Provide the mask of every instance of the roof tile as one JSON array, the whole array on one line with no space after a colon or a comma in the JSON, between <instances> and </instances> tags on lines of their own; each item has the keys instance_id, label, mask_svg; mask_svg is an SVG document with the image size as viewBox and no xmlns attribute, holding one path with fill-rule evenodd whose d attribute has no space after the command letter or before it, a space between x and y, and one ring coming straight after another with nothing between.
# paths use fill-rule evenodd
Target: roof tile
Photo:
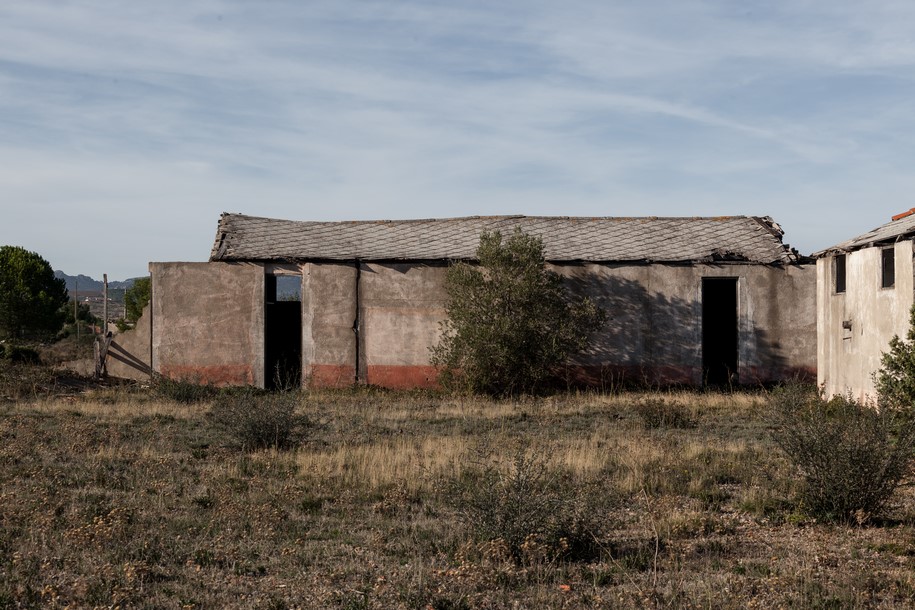
<instances>
[{"instance_id":1,"label":"roof tile","mask_svg":"<svg viewBox=\"0 0 915 610\"><path fill-rule=\"evenodd\" d=\"M499 231L506 236L517 228L543 239L546 259L550 261L646 261L665 262L737 260L766 264L783 264L797 261L797 254L781 242L781 229L768 217L737 216L708 218L700 217L548 217L502 216L415 220L316 222L272 219L226 213L221 216L211 256L212 261L265 260L422 260L474 259L482 231Z\"/></svg>"},{"instance_id":2,"label":"roof tile","mask_svg":"<svg viewBox=\"0 0 915 610\"><path fill-rule=\"evenodd\" d=\"M815 253L811 256L818 258L838 253L852 251L873 245L890 243L904 239L911 239L915 234L915 215L896 215L896 219L863 234L836 245Z\"/></svg>"}]
</instances>

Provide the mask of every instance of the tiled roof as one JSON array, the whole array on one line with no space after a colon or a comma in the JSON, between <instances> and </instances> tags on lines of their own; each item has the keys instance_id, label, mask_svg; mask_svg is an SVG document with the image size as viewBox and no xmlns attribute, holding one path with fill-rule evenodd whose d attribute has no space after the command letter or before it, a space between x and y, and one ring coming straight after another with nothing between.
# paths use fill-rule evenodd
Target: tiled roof
<instances>
[{"instance_id":1,"label":"tiled roof","mask_svg":"<svg viewBox=\"0 0 915 610\"><path fill-rule=\"evenodd\" d=\"M280 220L225 213L221 216L210 261L299 260L473 260L481 232L498 230L504 235L510 235L516 228L543 239L546 259L550 261L641 261L664 262L699 261L746 261L765 264L783 264L797 261L797 254L782 243L780 227L768 217L640 217L616 218L503 216L416 220L321 222Z\"/></svg>"},{"instance_id":2,"label":"tiled roof","mask_svg":"<svg viewBox=\"0 0 915 610\"><path fill-rule=\"evenodd\" d=\"M894 220L861 235L811 255L818 258L838 253L851 251L874 245L890 243L915 236L915 214L906 214L897 216L898 220Z\"/></svg>"}]
</instances>

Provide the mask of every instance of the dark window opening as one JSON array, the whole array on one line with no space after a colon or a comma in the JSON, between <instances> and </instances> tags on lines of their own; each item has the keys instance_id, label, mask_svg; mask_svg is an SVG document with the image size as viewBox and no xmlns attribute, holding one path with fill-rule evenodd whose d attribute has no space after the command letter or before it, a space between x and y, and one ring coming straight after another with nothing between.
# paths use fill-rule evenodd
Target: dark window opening
<instances>
[{"instance_id":1,"label":"dark window opening","mask_svg":"<svg viewBox=\"0 0 915 610\"><path fill-rule=\"evenodd\" d=\"M846 254L835 256L835 293L844 293L846 290Z\"/></svg>"},{"instance_id":2,"label":"dark window opening","mask_svg":"<svg viewBox=\"0 0 915 610\"><path fill-rule=\"evenodd\" d=\"M737 278L702 278L702 360L704 385L730 388L738 382L738 319Z\"/></svg>"},{"instance_id":3,"label":"dark window opening","mask_svg":"<svg viewBox=\"0 0 915 610\"><path fill-rule=\"evenodd\" d=\"M882 288L892 288L895 284L895 253L894 248L887 248L882 250Z\"/></svg>"},{"instance_id":4,"label":"dark window opening","mask_svg":"<svg viewBox=\"0 0 915 610\"><path fill-rule=\"evenodd\" d=\"M269 389L295 389L301 386L301 349L302 319L300 294L301 276L279 276L268 274L265 278L265 351L264 355L265 375L265 386Z\"/></svg>"}]
</instances>

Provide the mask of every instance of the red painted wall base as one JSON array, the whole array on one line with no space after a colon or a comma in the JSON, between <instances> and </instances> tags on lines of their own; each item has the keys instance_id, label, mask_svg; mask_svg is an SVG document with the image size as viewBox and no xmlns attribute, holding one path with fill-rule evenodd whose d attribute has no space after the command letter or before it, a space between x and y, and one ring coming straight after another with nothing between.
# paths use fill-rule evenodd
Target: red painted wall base
<instances>
[{"instance_id":1,"label":"red painted wall base","mask_svg":"<svg viewBox=\"0 0 915 610\"><path fill-rule=\"evenodd\" d=\"M177 365L173 366L162 366L159 372L164 377L175 380L181 380L199 384L219 386L236 386L253 385L255 381L253 369L248 365L222 365L200 366L188 366Z\"/></svg>"}]
</instances>

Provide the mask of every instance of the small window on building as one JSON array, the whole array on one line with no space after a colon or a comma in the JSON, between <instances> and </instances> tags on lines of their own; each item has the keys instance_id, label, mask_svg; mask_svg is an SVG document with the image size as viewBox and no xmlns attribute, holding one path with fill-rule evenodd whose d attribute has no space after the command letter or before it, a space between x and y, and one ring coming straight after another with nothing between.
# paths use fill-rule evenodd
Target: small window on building
<instances>
[{"instance_id":1,"label":"small window on building","mask_svg":"<svg viewBox=\"0 0 915 610\"><path fill-rule=\"evenodd\" d=\"M895 253L894 248L887 248L882 250L882 288L890 288L895 286Z\"/></svg>"},{"instance_id":2,"label":"small window on building","mask_svg":"<svg viewBox=\"0 0 915 610\"><path fill-rule=\"evenodd\" d=\"M835 268L835 293L844 293L846 290L846 255L843 254L835 256L834 262Z\"/></svg>"}]
</instances>

